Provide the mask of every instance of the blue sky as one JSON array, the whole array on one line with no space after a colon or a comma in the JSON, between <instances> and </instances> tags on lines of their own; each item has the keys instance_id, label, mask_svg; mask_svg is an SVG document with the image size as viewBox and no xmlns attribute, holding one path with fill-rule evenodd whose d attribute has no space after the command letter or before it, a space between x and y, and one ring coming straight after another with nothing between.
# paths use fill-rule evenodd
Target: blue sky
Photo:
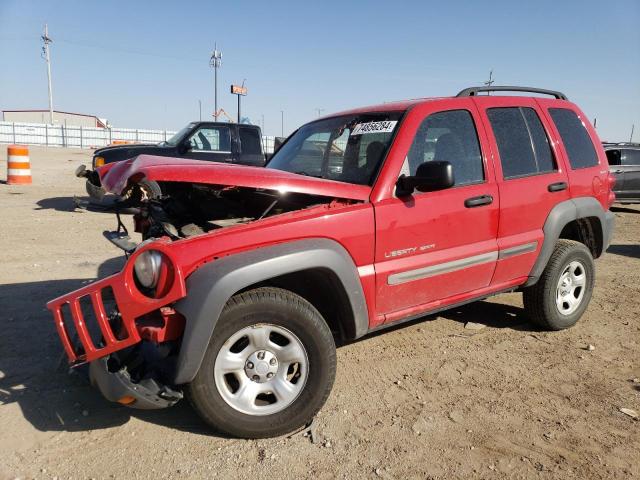
<instances>
[{"instance_id":1,"label":"blue sky","mask_svg":"<svg viewBox=\"0 0 640 480\"><path fill-rule=\"evenodd\" d=\"M47 108L46 66L40 55L42 25L47 21L52 39L53 96L55 109L95 114L120 127L177 129L198 117L198 99L203 101L203 118L209 118L213 109L213 72L207 63L215 40L223 50L223 64L219 78L219 104L235 118L237 98L229 93L229 84L245 80L250 94L243 100L243 114L259 125L264 117L266 134L280 134L280 110L284 111L285 133L316 117L318 107L325 114L347 108L406 98L453 95L465 87L482 83L493 68L497 83L546 87L563 91L592 118L597 117L601 139L628 141L632 123L636 125L635 141L640 141L640 1L607 1L468 2L460 1L243 2L185 1L58 1L0 0L0 109Z\"/></svg>"}]
</instances>

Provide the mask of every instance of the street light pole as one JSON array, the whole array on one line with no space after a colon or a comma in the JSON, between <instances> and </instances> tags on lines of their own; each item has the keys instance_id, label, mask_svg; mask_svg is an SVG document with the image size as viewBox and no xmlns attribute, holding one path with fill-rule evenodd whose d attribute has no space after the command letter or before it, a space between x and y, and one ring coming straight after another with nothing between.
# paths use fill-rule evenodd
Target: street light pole
<instances>
[{"instance_id":1,"label":"street light pole","mask_svg":"<svg viewBox=\"0 0 640 480\"><path fill-rule=\"evenodd\" d=\"M49 109L49 123L53 126L53 113L52 90L50 58L49 45L52 41L48 34L48 26L49 25L45 24L44 29L44 33L42 37L41 37L44 43L43 50L44 57L47 63L48 85Z\"/></svg>"},{"instance_id":2,"label":"street light pole","mask_svg":"<svg viewBox=\"0 0 640 480\"><path fill-rule=\"evenodd\" d=\"M281 110L281 137L284 137L284 112L285 111Z\"/></svg>"}]
</instances>

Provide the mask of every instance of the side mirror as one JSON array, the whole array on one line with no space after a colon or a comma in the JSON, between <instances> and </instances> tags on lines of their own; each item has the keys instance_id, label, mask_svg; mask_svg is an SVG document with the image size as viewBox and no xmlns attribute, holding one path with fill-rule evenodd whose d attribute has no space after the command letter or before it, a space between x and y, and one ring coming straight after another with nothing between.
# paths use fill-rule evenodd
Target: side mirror
<instances>
[{"instance_id":1,"label":"side mirror","mask_svg":"<svg viewBox=\"0 0 640 480\"><path fill-rule=\"evenodd\" d=\"M418 167L415 176L408 176L404 175L399 178L396 184L396 196L400 197L410 195L416 190L423 192L442 190L452 187L454 183L453 167L448 161L430 161L422 163Z\"/></svg>"},{"instance_id":2,"label":"side mirror","mask_svg":"<svg viewBox=\"0 0 640 480\"><path fill-rule=\"evenodd\" d=\"M189 140L185 140L178 145L178 150L179 154L183 154L191 150L192 146Z\"/></svg>"}]
</instances>

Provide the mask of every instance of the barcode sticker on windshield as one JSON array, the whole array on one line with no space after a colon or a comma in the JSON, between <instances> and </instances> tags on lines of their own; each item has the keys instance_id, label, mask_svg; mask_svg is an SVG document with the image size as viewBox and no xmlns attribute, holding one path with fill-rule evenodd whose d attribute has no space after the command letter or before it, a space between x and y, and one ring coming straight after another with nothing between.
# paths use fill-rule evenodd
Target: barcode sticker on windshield
<instances>
[{"instance_id":1,"label":"barcode sticker on windshield","mask_svg":"<svg viewBox=\"0 0 640 480\"><path fill-rule=\"evenodd\" d=\"M373 133L388 133L393 131L398 121L380 121L378 122L373 122L361 123L356 125L350 135L359 135Z\"/></svg>"}]
</instances>

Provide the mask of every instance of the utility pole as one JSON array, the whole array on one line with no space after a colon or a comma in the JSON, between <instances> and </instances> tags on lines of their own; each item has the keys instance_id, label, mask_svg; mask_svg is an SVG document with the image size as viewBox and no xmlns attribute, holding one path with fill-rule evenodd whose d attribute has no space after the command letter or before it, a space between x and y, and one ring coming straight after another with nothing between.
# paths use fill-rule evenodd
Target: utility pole
<instances>
[{"instance_id":1,"label":"utility pole","mask_svg":"<svg viewBox=\"0 0 640 480\"><path fill-rule=\"evenodd\" d=\"M48 26L49 25L45 24L44 29L44 33L41 38L44 43L42 50L43 56L47 64L48 82L49 113L49 123L53 126L53 113L52 90L51 73L49 44L53 42L48 35Z\"/></svg>"},{"instance_id":2,"label":"utility pole","mask_svg":"<svg viewBox=\"0 0 640 480\"><path fill-rule=\"evenodd\" d=\"M633 139L635 124L632 124L632 127L630 137L629 143L632 143Z\"/></svg>"},{"instance_id":3,"label":"utility pole","mask_svg":"<svg viewBox=\"0 0 640 480\"><path fill-rule=\"evenodd\" d=\"M199 106L199 120L202 121L202 104L201 100L198 100Z\"/></svg>"},{"instance_id":4,"label":"utility pole","mask_svg":"<svg viewBox=\"0 0 640 480\"><path fill-rule=\"evenodd\" d=\"M263 134L264 134L264 114L261 114L261 124L262 124L261 126Z\"/></svg>"},{"instance_id":5,"label":"utility pole","mask_svg":"<svg viewBox=\"0 0 640 480\"><path fill-rule=\"evenodd\" d=\"M214 118L216 122L218 118L218 70L221 66L222 52L217 49L217 43L214 43L214 50L211 55L210 60L210 65L214 70Z\"/></svg>"},{"instance_id":6,"label":"utility pole","mask_svg":"<svg viewBox=\"0 0 640 480\"><path fill-rule=\"evenodd\" d=\"M495 83L495 80L493 80L493 75L492 77L493 72L492 68L490 71L489 78L487 81L483 82L484 85L488 87L491 87L492 84ZM487 92L488 95L490 95L490 92Z\"/></svg>"},{"instance_id":7,"label":"utility pole","mask_svg":"<svg viewBox=\"0 0 640 480\"><path fill-rule=\"evenodd\" d=\"M317 111L318 116L319 118L324 110L325 109L320 108L316 108L315 110Z\"/></svg>"},{"instance_id":8,"label":"utility pole","mask_svg":"<svg viewBox=\"0 0 640 480\"><path fill-rule=\"evenodd\" d=\"M284 112L285 111L281 110L281 137L284 137Z\"/></svg>"}]
</instances>

